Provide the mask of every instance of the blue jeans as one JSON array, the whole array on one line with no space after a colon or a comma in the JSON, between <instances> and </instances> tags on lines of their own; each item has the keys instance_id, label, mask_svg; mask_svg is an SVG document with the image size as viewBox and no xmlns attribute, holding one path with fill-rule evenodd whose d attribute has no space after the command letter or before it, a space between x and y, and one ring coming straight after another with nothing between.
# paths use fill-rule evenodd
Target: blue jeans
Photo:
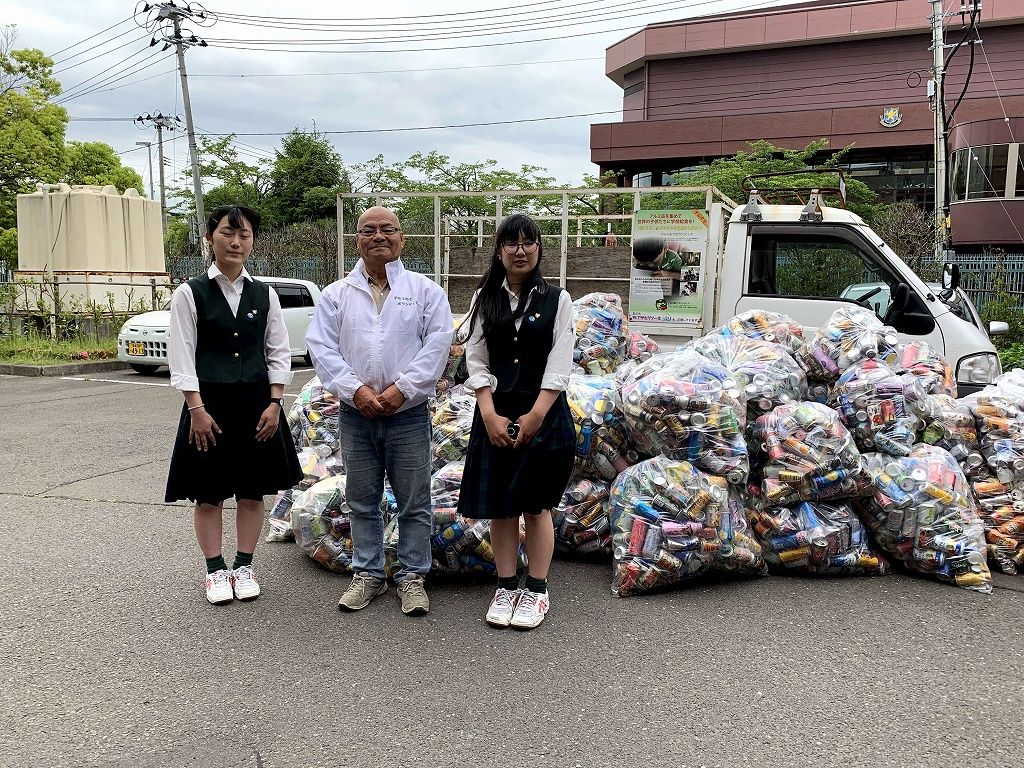
<instances>
[{"instance_id":1,"label":"blue jeans","mask_svg":"<svg viewBox=\"0 0 1024 768\"><path fill-rule=\"evenodd\" d=\"M429 418L425 403L387 417L367 419L354 408L342 404L340 414L340 444L346 475L346 499L350 509L350 520L353 545L353 570L384 579L383 520L380 508L386 472L397 501L399 538L398 550L399 568L394 580L400 582L411 576L428 574L431 567L432 504L430 494L431 471Z\"/></svg>"}]
</instances>

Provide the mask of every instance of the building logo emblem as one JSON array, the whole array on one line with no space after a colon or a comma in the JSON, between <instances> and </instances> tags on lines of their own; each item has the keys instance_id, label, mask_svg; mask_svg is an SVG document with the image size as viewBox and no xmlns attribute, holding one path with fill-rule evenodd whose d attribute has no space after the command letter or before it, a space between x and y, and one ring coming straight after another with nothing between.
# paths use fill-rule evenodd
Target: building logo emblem
<instances>
[{"instance_id":1,"label":"building logo emblem","mask_svg":"<svg viewBox=\"0 0 1024 768\"><path fill-rule=\"evenodd\" d=\"M886 107L883 111L880 117L880 124L885 127L890 128L898 126L902 121L903 116L899 107Z\"/></svg>"}]
</instances>

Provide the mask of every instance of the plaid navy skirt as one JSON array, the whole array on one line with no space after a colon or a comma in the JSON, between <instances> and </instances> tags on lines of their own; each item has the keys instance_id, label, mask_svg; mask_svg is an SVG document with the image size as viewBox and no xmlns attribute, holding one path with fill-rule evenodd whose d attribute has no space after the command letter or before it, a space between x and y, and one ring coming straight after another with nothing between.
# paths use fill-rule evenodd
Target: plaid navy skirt
<instances>
[{"instance_id":1,"label":"plaid navy skirt","mask_svg":"<svg viewBox=\"0 0 1024 768\"><path fill-rule=\"evenodd\" d=\"M555 507L560 501L572 472L576 447L576 435L565 393L563 391L550 408L540 428L528 445L519 449L495 447L490 441L478 407L475 412L458 504L458 512L469 519L500 519L515 518L523 514L536 514ZM533 407L536 397L517 394L494 393L493 397L496 412L514 422Z\"/></svg>"}]
</instances>

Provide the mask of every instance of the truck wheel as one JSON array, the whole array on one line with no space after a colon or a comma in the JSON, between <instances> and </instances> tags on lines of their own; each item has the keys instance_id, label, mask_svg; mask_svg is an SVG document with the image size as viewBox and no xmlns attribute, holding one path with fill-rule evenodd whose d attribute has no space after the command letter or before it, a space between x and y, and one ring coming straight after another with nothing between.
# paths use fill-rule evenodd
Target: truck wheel
<instances>
[{"instance_id":1,"label":"truck wheel","mask_svg":"<svg viewBox=\"0 0 1024 768\"><path fill-rule=\"evenodd\" d=\"M155 373L159 366L155 365L150 365L130 363L129 365L132 370L140 374L147 375L151 375Z\"/></svg>"}]
</instances>

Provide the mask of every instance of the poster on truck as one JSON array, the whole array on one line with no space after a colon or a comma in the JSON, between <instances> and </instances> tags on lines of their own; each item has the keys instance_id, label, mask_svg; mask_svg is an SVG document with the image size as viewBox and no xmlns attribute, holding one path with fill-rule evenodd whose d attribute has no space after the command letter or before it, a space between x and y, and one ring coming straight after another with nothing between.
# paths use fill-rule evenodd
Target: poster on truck
<instances>
[{"instance_id":1,"label":"poster on truck","mask_svg":"<svg viewBox=\"0 0 1024 768\"><path fill-rule=\"evenodd\" d=\"M684 326L700 325L703 309L703 296L709 237L709 213L705 210L641 210L634 213L630 281L629 321Z\"/></svg>"}]
</instances>

